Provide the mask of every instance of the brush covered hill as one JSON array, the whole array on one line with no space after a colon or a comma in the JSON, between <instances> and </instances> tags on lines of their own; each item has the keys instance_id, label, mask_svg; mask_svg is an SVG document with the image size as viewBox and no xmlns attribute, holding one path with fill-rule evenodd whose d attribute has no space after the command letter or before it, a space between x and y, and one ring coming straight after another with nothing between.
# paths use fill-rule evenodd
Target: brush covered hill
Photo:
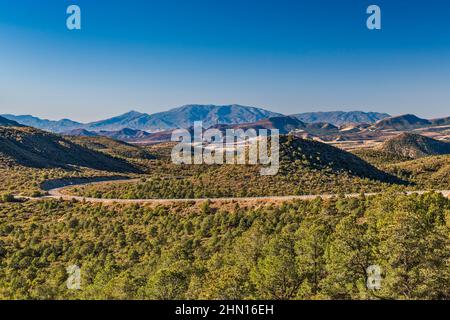
<instances>
[{"instance_id":1,"label":"brush covered hill","mask_svg":"<svg viewBox=\"0 0 450 320\"><path fill-rule=\"evenodd\" d=\"M450 190L450 155L445 155L429 156L408 161L391 164L384 166L384 170L393 174L403 179L410 181L420 189L430 188L431 189Z\"/></svg>"},{"instance_id":2,"label":"brush covered hill","mask_svg":"<svg viewBox=\"0 0 450 320\"><path fill-rule=\"evenodd\" d=\"M98 170L118 172L140 172L135 167L126 161L82 146L65 139L60 136L29 127L0 127L0 158L2 163L21 165L21 166L37 168L59 168L84 167Z\"/></svg>"},{"instance_id":3,"label":"brush covered hill","mask_svg":"<svg viewBox=\"0 0 450 320\"><path fill-rule=\"evenodd\" d=\"M110 183L98 185L92 185L72 188L68 193L97 198L147 199L158 198L205 198L278 196L329 193L342 193L366 191L380 191L393 184L402 183L399 179L381 171L354 155L323 143L301 139L293 136L280 136L280 169L277 175L271 176L261 176L260 172L261 166L249 165L177 165L167 162L151 170L151 174L141 181L123 184Z\"/></svg>"},{"instance_id":4,"label":"brush covered hill","mask_svg":"<svg viewBox=\"0 0 450 320\"><path fill-rule=\"evenodd\" d=\"M379 170L364 160L353 154L327 144L321 142L303 139L292 136L285 136L280 139L280 153L281 161L285 166L300 160L306 161L310 167L318 170L329 169L337 173L345 173L362 178L386 182L398 182L396 178L389 175Z\"/></svg>"},{"instance_id":5,"label":"brush covered hill","mask_svg":"<svg viewBox=\"0 0 450 320\"><path fill-rule=\"evenodd\" d=\"M385 152L411 158L414 159L426 156L433 155L439 155L450 154L450 143L433 139L431 138L416 134L406 133L401 134L388 140L381 146L381 150Z\"/></svg>"}]
</instances>

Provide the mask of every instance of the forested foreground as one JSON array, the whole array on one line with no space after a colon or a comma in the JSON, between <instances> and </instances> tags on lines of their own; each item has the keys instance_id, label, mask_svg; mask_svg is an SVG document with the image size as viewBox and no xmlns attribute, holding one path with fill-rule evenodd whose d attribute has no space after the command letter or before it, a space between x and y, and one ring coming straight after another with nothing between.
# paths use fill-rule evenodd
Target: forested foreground
<instances>
[{"instance_id":1,"label":"forested foreground","mask_svg":"<svg viewBox=\"0 0 450 320\"><path fill-rule=\"evenodd\" d=\"M386 193L372 198L339 199L289 202L281 205L266 205L243 207L235 203L217 205L206 202L200 205L190 203L156 207L133 205L106 206L53 200L21 203L0 203L0 299L9 299L269 299L450 299L450 201L437 193L406 196ZM67 275L66 268L71 265L81 266L81 290L68 290L66 286ZM380 290L367 290L367 268L371 265L378 265L382 269Z\"/></svg>"}]
</instances>

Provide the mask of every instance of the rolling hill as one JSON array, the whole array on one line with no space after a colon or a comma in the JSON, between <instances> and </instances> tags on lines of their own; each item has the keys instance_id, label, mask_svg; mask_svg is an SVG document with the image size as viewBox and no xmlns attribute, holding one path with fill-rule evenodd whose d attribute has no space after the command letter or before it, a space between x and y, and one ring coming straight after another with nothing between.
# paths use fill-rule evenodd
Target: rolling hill
<instances>
[{"instance_id":1,"label":"rolling hill","mask_svg":"<svg viewBox=\"0 0 450 320\"><path fill-rule=\"evenodd\" d=\"M439 155L450 154L450 143L415 134L407 133L403 133L385 142L381 147L382 151L415 159L418 158L431 155Z\"/></svg>"},{"instance_id":2,"label":"rolling hill","mask_svg":"<svg viewBox=\"0 0 450 320\"><path fill-rule=\"evenodd\" d=\"M293 115L302 121L308 123L315 123L319 122L324 123L329 123L335 126L339 126L351 124L369 123L374 123L379 120L389 117L391 116L385 113L371 112L353 111L349 112L339 111L332 111L330 112L314 112L302 113Z\"/></svg>"},{"instance_id":3,"label":"rolling hill","mask_svg":"<svg viewBox=\"0 0 450 320\"><path fill-rule=\"evenodd\" d=\"M139 170L124 160L81 146L54 134L28 127L19 128L15 127L0 127L0 160L9 164L13 163L27 167L40 168L73 168L74 166L90 168L100 170L118 172L139 172Z\"/></svg>"}]
</instances>

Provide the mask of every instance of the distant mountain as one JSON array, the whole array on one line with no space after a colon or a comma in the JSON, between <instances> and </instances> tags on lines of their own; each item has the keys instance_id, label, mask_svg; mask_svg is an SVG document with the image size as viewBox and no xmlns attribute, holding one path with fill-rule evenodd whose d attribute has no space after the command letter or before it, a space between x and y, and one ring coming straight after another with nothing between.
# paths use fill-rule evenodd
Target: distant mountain
<instances>
[{"instance_id":1,"label":"distant mountain","mask_svg":"<svg viewBox=\"0 0 450 320\"><path fill-rule=\"evenodd\" d=\"M112 131L119 130L126 128L154 132L174 129L179 128L187 128L192 127L195 121L202 121L204 127L209 127L218 124L238 124L256 121L270 117L282 115L273 112L258 108L238 105L228 105L224 106L208 105L187 105L164 112L150 115L133 111L117 117L93 123L87 124L86 128L93 131L108 130Z\"/></svg>"},{"instance_id":2,"label":"distant mountain","mask_svg":"<svg viewBox=\"0 0 450 320\"><path fill-rule=\"evenodd\" d=\"M339 128L332 124L328 123L320 122L316 122L318 123L308 123L306 126L305 131L306 131L311 134L318 135L325 135L339 132Z\"/></svg>"},{"instance_id":3,"label":"distant mountain","mask_svg":"<svg viewBox=\"0 0 450 320\"><path fill-rule=\"evenodd\" d=\"M74 129L72 130L61 132L61 134L66 136L85 137L94 137L98 136L98 134L94 132L83 129Z\"/></svg>"},{"instance_id":4,"label":"distant mountain","mask_svg":"<svg viewBox=\"0 0 450 320\"><path fill-rule=\"evenodd\" d=\"M203 121L203 127L209 127L218 124L238 124L254 122L271 117L282 116L281 114L265 110L260 108L237 105L227 105L223 106L209 105L188 105L162 113L153 115L154 117L163 121L172 122L174 126L185 128L192 126L195 121Z\"/></svg>"},{"instance_id":5,"label":"distant mountain","mask_svg":"<svg viewBox=\"0 0 450 320\"><path fill-rule=\"evenodd\" d=\"M169 111L152 114L141 113L136 111L131 111L122 115L104 120L84 124L66 119L55 121L47 120L27 115L23 116L3 115L7 119L15 121L21 124L56 133L65 133L77 129L84 129L90 131L117 131L128 128L129 129L155 132L180 128L188 128L193 126L194 121L202 121L204 127L209 127L218 124L238 124L257 121L271 117L277 116L281 116L281 114L265 110L260 108L237 105L226 105L222 106L212 105L186 105Z\"/></svg>"},{"instance_id":6,"label":"distant mountain","mask_svg":"<svg viewBox=\"0 0 450 320\"><path fill-rule=\"evenodd\" d=\"M152 134L144 131L126 128L116 131L99 131L95 132L93 131L89 131L85 129L76 129L60 133L65 136L84 137L96 137L101 136L110 138L116 140L128 142L135 141L147 138Z\"/></svg>"},{"instance_id":7,"label":"distant mountain","mask_svg":"<svg viewBox=\"0 0 450 320\"><path fill-rule=\"evenodd\" d=\"M432 125L432 122L429 120L420 118L412 114L399 115L401 116L390 117L379 121L374 124L374 128L381 130L396 130L400 131L405 130L409 130L417 128L424 127Z\"/></svg>"},{"instance_id":8,"label":"distant mountain","mask_svg":"<svg viewBox=\"0 0 450 320\"><path fill-rule=\"evenodd\" d=\"M24 166L40 168L51 168L55 167L70 168L74 166L86 167L99 170L119 172L139 172L139 170L124 160L112 157L103 153L86 148L63 138L61 136L30 127L0 127L0 163L12 163L19 164Z\"/></svg>"},{"instance_id":9,"label":"distant mountain","mask_svg":"<svg viewBox=\"0 0 450 320\"><path fill-rule=\"evenodd\" d=\"M139 130L135 130L127 128L116 131L100 131L96 133L98 135L108 137L112 139L123 141L134 141L144 139L150 136L151 134L147 132Z\"/></svg>"},{"instance_id":10,"label":"distant mountain","mask_svg":"<svg viewBox=\"0 0 450 320\"><path fill-rule=\"evenodd\" d=\"M296 114L294 116L303 121L307 123L329 123L338 126L346 125L351 124L370 123L374 123L379 120L389 117L391 116L385 113L371 112L353 111L349 112L339 111L334 111L330 112L312 112Z\"/></svg>"},{"instance_id":11,"label":"distant mountain","mask_svg":"<svg viewBox=\"0 0 450 320\"><path fill-rule=\"evenodd\" d=\"M15 126L19 127L21 126L20 124L16 122L0 116L0 126L6 126L4 127Z\"/></svg>"},{"instance_id":12,"label":"distant mountain","mask_svg":"<svg viewBox=\"0 0 450 320\"><path fill-rule=\"evenodd\" d=\"M281 134L286 134L292 131L305 128L305 124L301 121L294 117L288 116L275 116L277 117L272 117L254 122L234 125L225 126L221 126L221 129L244 129L242 130L253 129L257 130L264 129L278 129Z\"/></svg>"},{"instance_id":13,"label":"distant mountain","mask_svg":"<svg viewBox=\"0 0 450 320\"><path fill-rule=\"evenodd\" d=\"M151 116L147 114L135 111L131 111L126 113L119 116L99 121L89 123L85 125L85 129L92 131L118 131L126 128L133 129L143 129L146 125L149 120L150 120Z\"/></svg>"},{"instance_id":14,"label":"distant mountain","mask_svg":"<svg viewBox=\"0 0 450 320\"><path fill-rule=\"evenodd\" d=\"M280 159L281 165L286 164L290 167L295 166L296 160L303 159L307 159L310 166L316 169L322 170L328 168L335 172L345 172L358 177L387 182L399 181L398 179L377 169L373 166L360 158L350 153L327 144L321 142L302 139L297 137L284 135L280 137Z\"/></svg>"},{"instance_id":15,"label":"distant mountain","mask_svg":"<svg viewBox=\"0 0 450 320\"><path fill-rule=\"evenodd\" d=\"M437 155L450 154L450 143L433 139L431 138L420 135L408 133L403 133L385 142L381 147L382 151L401 156L412 158L418 158L431 155Z\"/></svg>"},{"instance_id":16,"label":"distant mountain","mask_svg":"<svg viewBox=\"0 0 450 320\"><path fill-rule=\"evenodd\" d=\"M433 126L439 126L450 125L450 117L447 117L443 118L431 119L430 121Z\"/></svg>"},{"instance_id":17,"label":"distant mountain","mask_svg":"<svg viewBox=\"0 0 450 320\"><path fill-rule=\"evenodd\" d=\"M58 133L70 130L79 128L83 126L83 124L68 119L64 119L57 121L42 119L29 115L23 115L17 116L9 114L1 115L1 116L7 119L14 121L23 125L33 127L39 129Z\"/></svg>"}]
</instances>

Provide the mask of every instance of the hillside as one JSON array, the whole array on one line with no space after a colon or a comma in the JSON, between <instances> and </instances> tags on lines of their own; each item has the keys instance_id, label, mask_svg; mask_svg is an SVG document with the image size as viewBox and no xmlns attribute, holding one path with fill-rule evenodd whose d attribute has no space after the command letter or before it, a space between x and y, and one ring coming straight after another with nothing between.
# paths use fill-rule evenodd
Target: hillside
<instances>
[{"instance_id":1,"label":"hillside","mask_svg":"<svg viewBox=\"0 0 450 320\"><path fill-rule=\"evenodd\" d=\"M81 137L72 136L65 138L71 141L86 148L106 153L112 156L128 158L135 159L147 159L145 160L155 159L155 157L143 148L120 141L115 140L107 137L97 136L99 137Z\"/></svg>"},{"instance_id":2,"label":"hillside","mask_svg":"<svg viewBox=\"0 0 450 320\"><path fill-rule=\"evenodd\" d=\"M321 142L302 139L287 136L280 139L280 157L285 166L290 166L291 163L300 160L306 160L309 166L318 169L330 169L334 172L345 173L362 178L366 178L386 182L391 182L396 181L396 179L375 168L375 167L353 154Z\"/></svg>"},{"instance_id":3,"label":"hillside","mask_svg":"<svg viewBox=\"0 0 450 320\"><path fill-rule=\"evenodd\" d=\"M437 189L441 189L446 190L450 189L450 155L439 155L437 156L430 156L408 161L388 165L384 167L385 170L403 179L406 179L412 182L422 189L427 188L436 190Z\"/></svg>"},{"instance_id":4,"label":"hillside","mask_svg":"<svg viewBox=\"0 0 450 320\"><path fill-rule=\"evenodd\" d=\"M13 163L28 167L41 168L50 168L54 167L69 168L74 166L85 167L93 169L118 172L139 172L134 166L125 161L81 146L54 134L49 133L36 129L27 127L19 128L10 128L0 127L0 158L2 162L10 164Z\"/></svg>"},{"instance_id":5,"label":"hillside","mask_svg":"<svg viewBox=\"0 0 450 320\"><path fill-rule=\"evenodd\" d=\"M16 122L0 116L0 126L8 127L13 126L19 127L21 126L20 124Z\"/></svg>"},{"instance_id":6,"label":"hillside","mask_svg":"<svg viewBox=\"0 0 450 320\"><path fill-rule=\"evenodd\" d=\"M391 116L385 113L371 112L353 111L349 112L339 111L333 111L331 112L312 112L296 114L294 116L304 122L309 123L318 123L316 122L329 123L338 126L346 125L350 124L373 123L377 121Z\"/></svg>"},{"instance_id":7,"label":"hillside","mask_svg":"<svg viewBox=\"0 0 450 320\"><path fill-rule=\"evenodd\" d=\"M450 143L415 134L407 133L403 133L387 141L381 146L381 150L385 152L411 158L418 158L431 155L437 155L450 154Z\"/></svg>"}]
</instances>

